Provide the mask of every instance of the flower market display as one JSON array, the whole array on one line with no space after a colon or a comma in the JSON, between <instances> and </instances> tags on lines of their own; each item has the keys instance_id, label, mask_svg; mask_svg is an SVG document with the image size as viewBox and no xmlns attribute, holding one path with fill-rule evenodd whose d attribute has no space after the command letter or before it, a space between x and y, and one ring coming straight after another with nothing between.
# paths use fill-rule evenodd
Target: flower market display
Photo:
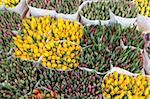
<instances>
[{"instance_id":1,"label":"flower market display","mask_svg":"<svg viewBox=\"0 0 150 99\"><path fill-rule=\"evenodd\" d=\"M115 15L127 18L135 18L138 12L137 8L134 4L127 2L129 1L124 1L108 0L109 1L103 0L105 1L99 1L95 2L97 1L91 3L87 3L82 9L80 12L82 16L83 15L86 18L90 20L106 20L110 19L109 13L109 9L111 9L111 10Z\"/></svg>"},{"instance_id":2,"label":"flower market display","mask_svg":"<svg viewBox=\"0 0 150 99\"><path fill-rule=\"evenodd\" d=\"M124 74L120 74L117 72L113 72L115 73L110 74L104 78L104 82L102 83L103 93L106 99L110 99L114 98L115 99L126 99L126 98L130 99L134 99L138 98L143 99L149 99L150 97L150 86L149 81L150 83L150 78L148 77L146 77L141 75L135 76L137 77L129 76Z\"/></svg>"},{"instance_id":3,"label":"flower market display","mask_svg":"<svg viewBox=\"0 0 150 99\"><path fill-rule=\"evenodd\" d=\"M150 99L150 48L150 33L149 29L150 9L150 0L0 0L0 99Z\"/></svg>"}]
</instances>

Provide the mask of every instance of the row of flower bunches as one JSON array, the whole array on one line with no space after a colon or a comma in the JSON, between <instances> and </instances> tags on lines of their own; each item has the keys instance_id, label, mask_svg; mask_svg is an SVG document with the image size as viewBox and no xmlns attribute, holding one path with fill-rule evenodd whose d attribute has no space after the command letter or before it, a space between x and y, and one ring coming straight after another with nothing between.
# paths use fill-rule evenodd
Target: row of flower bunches
<instances>
[{"instance_id":1,"label":"row of flower bunches","mask_svg":"<svg viewBox=\"0 0 150 99\"><path fill-rule=\"evenodd\" d=\"M84 6L80 12L81 15L90 20L106 20L110 19L108 10L111 9L113 13L119 16L127 18L132 18L136 17L137 13L140 13L141 15L148 16L149 18L150 14L150 7L149 9L150 4L149 0L113 0L107 0L102 2L97 0L77 0L73 1L67 0L42 0L44 1L38 0L26 0L27 5L32 7L41 9L50 10L54 10L58 13L69 14L75 14L79 9L79 8L84 1L93 1L92 3L88 3L84 5ZM5 5L6 8L14 8L22 1L20 0L0 0L0 6Z\"/></svg>"},{"instance_id":2,"label":"row of flower bunches","mask_svg":"<svg viewBox=\"0 0 150 99\"><path fill-rule=\"evenodd\" d=\"M143 63L141 63L142 58L139 50L144 48L144 43L143 36L142 32L136 30L136 26L133 27L123 28L118 24L114 24L110 26L97 25L97 26L83 26L75 21L73 22L66 20L60 19L62 18L55 19L49 16L27 18L22 20L17 17L13 17L16 13L5 12L0 18L4 20L0 24L2 31L1 36L2 48L8 51L13 47L12 56L20 58L23 60L30 60L37 61L39 60L42 65L49 68L59 69L66 70L73 69L79 66L82 67L86 67L91 69L95 69L99 72L107 72L110 68L110 61L111 59L114 66L122 65L121 68L124 68L132 72L140 72L135 68L134 70L130 70L129 68L132 63L133 67L137 64L141 68ZM131 46L138 47L135 49L129 48L124 50L120 47L121 43L121 40L125 46ZM14 34L14 30L19 29L19 32ZM137 60L137 63L132 62L131 60ZM12 46L7 46L9 42ZM3 41L4 40L8 41L8 43ZM10 40L13 38L12 43ZM10 39L4 39L8 37ZM98 66L101 65L101 67Z\"/></svg>"}]
</instances>

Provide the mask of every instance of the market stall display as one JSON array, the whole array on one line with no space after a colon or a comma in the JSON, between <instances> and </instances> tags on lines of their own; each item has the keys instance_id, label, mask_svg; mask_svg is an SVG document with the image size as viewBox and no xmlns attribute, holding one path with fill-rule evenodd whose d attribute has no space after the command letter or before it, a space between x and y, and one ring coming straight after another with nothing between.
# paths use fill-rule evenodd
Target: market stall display
<instances>
[{"instance_id":1,"label":"market stall display","mask_svg":"<svg viewBox=\"0 0 150 99\"><path fill-rule=\"evenodd\" d=\"M150 88L149 84L150 80L150 48L149 50L150 44L150 18L149 14L150 10L149 0L0 0L0 99L10 98L15 99L83 99L87 98L94 99L137 99L150 99Z\"/></svg>"}]
</instances>

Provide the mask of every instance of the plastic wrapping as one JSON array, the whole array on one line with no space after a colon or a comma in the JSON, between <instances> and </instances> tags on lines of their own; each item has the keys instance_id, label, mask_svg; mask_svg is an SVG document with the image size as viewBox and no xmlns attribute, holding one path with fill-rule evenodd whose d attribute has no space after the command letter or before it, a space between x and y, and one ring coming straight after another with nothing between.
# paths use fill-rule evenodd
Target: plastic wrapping
<instances>
[{"instance_id":1,"label":"plastic wrapping","mask_svg":"<svg viewBox=\"0 0 150 99\"><path fill-rule=\"evenodd\" d=\"M138 28L139 29L146 32L146 31L150 31L150 17L148 17L138 14L137 18L137 22Z\"/></svg>"},{"instance_id":2,"label":"plastic wrapping","mask_svg":"<svg viewBox=\"0 0 150 99\"><path fill-rule=\"evenodd\" d=\"M114 15L110 9L109 8L110 20L110 24L114 23L118 22L117 23L121 24L121 26L125 28L128 27L133 26L136 22L136 18L125 18L118 16L115 15L115 13Z\"/></svg>"},{"instance_id":3,"label":"plastic wrapping","mask_svg":"<svg viewBox=\"0 0 150 99\"><path fill-rule=\"evenodd\" d=\"M144 49L144 55L143 53L144 61L144 65L145 63L144 67L146 74L150 75L150 57L149 57L147 52L145 48Z\"/></svg>"},{"instance_id":4,"label":"plastic wrapping","mask_svg":"<svg viewBox=\"0 0 150 99\"><path fill-rule=\"evenodd\" d=\"M150 31L147 32L146 31L144 37L145 43L143 56L144 58L144 65L145 63L144 67L146 74L150 75L150 48L149 50L150 46Z\"/></svg>"},{"instance_id":5,"label":"plastic wrapping","mask_svg":"<svg viewBox=\"0 0 150 99\"><path fill-rule=\"evenodd\" d=\"M46 10L33 7L32 7L28 5L29 9L30 12L32 16L45 16L49 15L53 17L56 17L56 11L52 10Z\"/></svg>"},{"instance_id":6,"label":"plastic wrapping","mask_svg":"<svg viewBox=\"0 0 150 99\"><path fill-rule=\"evenodd\" d=\"M69 14L57 13L56 16L58 18L66 19L70 20L74 20L78 21L78 11L74 14Z\"/></svg>"}]
</instances>

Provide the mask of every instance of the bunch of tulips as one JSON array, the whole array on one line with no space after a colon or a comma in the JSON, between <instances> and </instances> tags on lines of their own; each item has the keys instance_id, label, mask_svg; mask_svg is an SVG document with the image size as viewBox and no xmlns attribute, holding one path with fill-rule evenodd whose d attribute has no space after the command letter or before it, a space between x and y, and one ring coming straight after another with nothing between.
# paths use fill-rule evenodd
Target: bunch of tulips
<instances>
[{"instance_id":1,"label":"bunch of tulips","mask_svg":"<svg viewBox=\"0 0 150 99\"><path fill-rule=\"evenodd\" d=\"M101 1L95 2L93 1L92 3L88 3L84 6L80 12L82 16L83 15L86 18L90 20L106 20L110 19L109 13L109 9L115 14L118 16L124 17L127 18L132 18L136 17L136 16L138 12L137 7L135 6L136 5L125 0L124 1L122 0L116 1L118 0L103 0L105 1Z\"/></svg>"},{"instance_id":2,"label":"bunch of tulips","mask_svg":"<svg viewBox=\"0 0 150 99\"><path fill-rule=\"evenodd\" d=\"M138 98L143 99L149 99L150 97L150 77L145 77L141 75L135 76L137 77L131 76L129 76L125 74L121 74L117 72L113 72L115 73L112 73L108 75L104 78L104 80L102 84L102 88L103 94L105 97L105 98L110 99L126 99L126 98L130 99L134 99Z\"/></svg>"},{"instance_id":3,"label":"bunch of tulips","mask_svg":"<svg viewBox=\"0 0 150 99\"><path fill-rule=\"evenodd\" d=\"M84 98L100 98L101 96L101 84L103 76L100 76L95 73L89 72L82 70L76 69L72 71L60 71L48 70L44 70L42 74L44 78L41 80L40 84L44 87L45 87L50 90L54 91L56 90L59 95L59 97L63 98L77 98L77 96Z\"/></svg>"},{"instance_id":4,"label":"bunch of tulips","mask_svg":"<svg viewBox=\"0 0 150 99\"><path fill-rule=\"evenodd\" d=\"M0 11L0 21L1 19L0 26L0 30L4 29L7 30L12 31L16 31L20 29L21 19L20 15L14 12L4 11Z\"/></svg>"},{"instance_id":5,"label":"bunch of tulips","mask_svg":"<svg viewBox=\"0 0 150 99\"><path fill-rule=\"evenodd\" d=\"M101 44L102 44L108 47L109 50L112 51L118 46L120 46L121 34L122 28L120 24L113 24L110 26L106 26L102 32L103 32L103 34L101 38Z\"/></svg>"},{"instance_id":6,"label":"bunch of tulips","mask_svg":"<svg viewBox=\"0 0 150 99\"><path fill-rule=\"evenodd\" d=\"M83 47L90 46L93 44L100 44L101 42L101 38L103 34L104 28L104 26L102 25L99 25L95 26L85 26L83 30L83 37L82 37L80 45Z\"/></svg>"},{"instance_id":7,"label":"bunch of tulips","mask_svg":"<svg viewBox=\"0 0 150 99\"><path fill-rule=\"evenodd\" d=\"M1 82L0 87L0 94L1 92L0 96L2 99L9 98L18 98L25 95L30 92L37 82L39 78L38 79L38 75L39 71L38 73L36 66L35 68L34 66L31 62L25 61L21 61L20 59L12 58L8 59L7 56L8 58L7 54L2 54L4 55L0 55L0 65L1 63L0 68L1 68L0 71L0 79L1 77L0 82Z\"/></svg>"},{"instance_id":8,"label":"bunch of tulips","mask_svg":"<svg viewBox=\"0 0 150 99\"><path fill-rule=\"evenodd\" d=\"M105 72L109 71L110 69L110 61L111 55L109 51L108 51L106 46L99 44L93 44L92 46L84 49L83 48L79 59L80 64L79 65L79 66L87 68L96 70L96 71L104 73Z\"/></svg>"},{"instance_id":9,"label":"bunch of tulips","mask_svg":"<svg viewBox=\"0 0 150 99\"><path fill-rule=\"evenodd\" d=\"M138 7L139 13L142 15L150 17L150 1L148 0L134 0L134 1Z\"/></svg>"},{"instance_id":10,"label":"bunch of tulips","mask_svg":"<svg viewBox=\"0 0 150 99\"><path fill-rule=\"evenodd\" d=\"M144 44L143 35L141 31L136 30L136 26L135 26L131 28L129 27L130 28L123 29L122 34L122 40L124 44L124 45L128 46L132 46L137 47L143 49L144 48Z\"/></svg>"},{"instance_id":11,"label":"bunch of tulips","mask_svg":"<svg viewBox=\"0 0 150 99\"><path fill-rule=\"evenodd\" d=\"M46 50L43 49L42 54L43 52L42 56L43 55L42 61L42 65L48 67L48 68L52 68L66 70L74 68L76 68L78 65L77 61L80 53L81 49L79 45L72 44L71 42L67 42L63 41L65 42L50 42L46 43L45 48Z\"/></svg>"},{"instance_id":12,"label":"bunch of tulips","mask_svg":"<svg viewBox=\"0 0 150 99\"><path fill-rule=\"evenodd\" d=\"M80 5L84 0L71 0L73 1L67 0L42 0L44 1L40 0L30 0L29 3L30 6L43 9L52 10L56 10L56 12L61 13L68 14L72 14L76 13Z\"/></svg>"},{"instance_id":13,"label":"bunch of tulips","mask_svg":"<svg viewBox=\"0 0 150 99\"><path fill-rule=\"evenodd\" d=\"M114 50L117 46L120 46L121 34L122 29L120 24L113 24L109 26L97 25L99 26L85 26L83 30L83 37L81 41L81 46L83 47L87 46L91 46L92 44L96 44L100 45L101 44L105 46L110 50Z\"/></svg>"},{"instance_id":14,"label":"bunch of tulips","mask_svg":"<svg viewBox=\"0 0 150 99\"><path fill-rule=\"evenodd\" d=\"M30 35L28 36L33 36L35 38L51 41L55 41L64 40L71 41L76 43L79 44L82 37L82 30L83 28L81 24L77 24L77 22L73 22L59 18L56 21L55 19L50 17L50 16L37 17L37 18L32 16L31 18L27 18L23 20L22 25L22 30L23 34Z\"/></svg>"},{"instance_id":15,"label":"bunch of tulips","mask_svg":"<svg viewBox=\"0 0 150 99\"><path fill-rule=\"evenodd\" d=\"M63 20L60 18L59 17L56 21L55 19L50 17L51 16L43 16L45 17L40 17L36 18L34 17L28 18L23 20L22 25L22 31L21 33L14 36L13 38L14 42L13 51L13 55L20 58L24 60L32 60L37 61L39 60L41 56L43 56L42 61L42 65L47 67L50 68L54 68L66 70L78 66L77 61L79 54L79 53L81 49L79 45L78 45L82 36L82 25L79 25L75 22L70 22L67 20ZM63 42L59 41L62 40L63 40ZM72 44L71 42L72 40Z\"/></svg>"},{"instance_id":16,"label":"bunch of tulips","mask_svg":"<svg viewBox=\"0 0 150 99\"><path fill-rule=\"evenodd\" d=\"M139 49L137 49L127 48L125 49L118 47L113 51L112 58L111 56L112 63L114 67L118 67L119 65L119 67L129 71L133 73L139 73L143 67L143 58L141 53Z\"/></svg>"},{"instance_id":17,"label":"bunch of tulips","mask_svg":"<svg viewBox=\"0 0 150 99\"><path fill-rule=\"evenodd\" d=\"M11 44L13 40L12 41L13 33L5 30L1 30L0 33L0 51L5 52L5 53L9 52L9 51L11 48Z\"/></svg>"}]
</instances>

